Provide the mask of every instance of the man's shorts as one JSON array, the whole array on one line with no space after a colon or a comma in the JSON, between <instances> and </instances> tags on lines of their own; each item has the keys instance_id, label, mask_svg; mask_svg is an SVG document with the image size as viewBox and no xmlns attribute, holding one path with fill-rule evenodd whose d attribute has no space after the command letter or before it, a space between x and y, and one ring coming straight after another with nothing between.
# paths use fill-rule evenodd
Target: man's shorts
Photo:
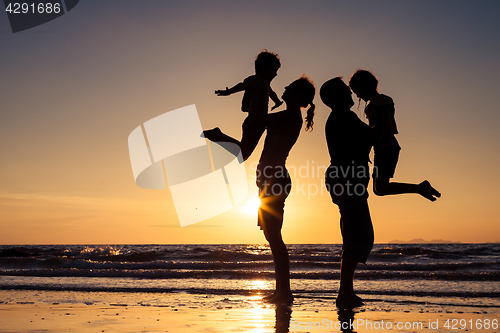
<instances>
[{"instance_id":1,"label":"man's shorts","mask_svg":"<svg viewBox=\"0 0 500 333\"><path fill-rule=\"evenodd\" d=\"M344 168L346 167L330 165L325 174L325 185L331 196L333 202L338 205L345 199L349 199L354 197L368 199L368 193L367 188L370 178L368 165L364 166L360 166L355 170L365 170L365 172L357 172L353 175L359 175L361 178L352 178L352 173L350 178L344 178L341 176Z\"/></svg>"},{"instance_id":2,"label":"man's shorts","mask_svg":"<svg viewBox=\"0 0 500 333\"><path fill-rule=\"evenodd\" d=\"M368 200L360 198L355 198L351 199L345 200L339 206L339 210L341 215L340 224L343 241L342 250L342 258L352 258L358 262L365 263L373 246L374 240L374 233L367 201Z\"/></svg>"},{"instance_id":3,"label":"man's shorts","mask_svg":"<svg viewBox=\"0 0 500 333\"><path fill-rule=\"evenodd\" d=\"M374 238L373 228L367 201L368 195L366 188L368 184L369 178L350 179L346 179L331 177L334 173L330 172L334 166L330 166L326 173L325 184L331 196L333 202L338 205L341 217L340 224L343 239L342 254L342 258L351 258L359 262L366 263L367 258L373 246ZM355 190L357 186L364 190L364 193ZM346 193L349 188L353 191ZM343 186L344 192L340 193ZM347 187L348 181L351 186Z\"/></svg>"}]
</instances>

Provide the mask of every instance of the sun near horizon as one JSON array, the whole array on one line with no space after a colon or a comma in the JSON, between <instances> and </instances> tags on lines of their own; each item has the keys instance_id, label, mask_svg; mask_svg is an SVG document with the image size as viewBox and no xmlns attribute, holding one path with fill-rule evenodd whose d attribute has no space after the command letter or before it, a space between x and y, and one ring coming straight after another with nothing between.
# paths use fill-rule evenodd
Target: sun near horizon
<instances>
[{"instance_id":1,"label":"sun near horizon","mask_svg":"<svg viewBox=\"0 0 500 333\"><path fill-rule=\"evenodd\" d=\"M59 19L23 32L12 34L5 14L0 16L0 102L0 161L0 244L189 244L266 243L256 223L257 192L254 165L258 162L263 139L246 165L250 193L243 203L220 215L181 229L169 190L145 190L134 184L126 140L132 130L149 119L187 105L196 104L203 129L218 127L238 139L245 114L240 111L242 94L218 98L213 92L235 84L254 73L254 56L264 48L279 53L282 65L271 85L280 97L286 85L305 73L314 80L317 92L323 82L340 75L346 81L357 68L369 69L379 77L380 91L394 98L401 150L394 181L418 183L427 178L443 195L434 204L416 195L377 197L370 188L369 202L377 243L418 239L474 243L500 241L499 176L500 113L496 100L500 86L498 75L499 34L498 3L418 3L361 1L356 3L320 2L255 3L231 2L147 2L85 1ZM317 95L314 131L302 132L287 161L287 167L296 169L291 196L286 200L283 233L286 243L340 243L339 214L324 187L321 170L330 164L323 131L329 111ZM364 121L364 103L357 101L352 110Z\"/></svg>"}]
</instances>

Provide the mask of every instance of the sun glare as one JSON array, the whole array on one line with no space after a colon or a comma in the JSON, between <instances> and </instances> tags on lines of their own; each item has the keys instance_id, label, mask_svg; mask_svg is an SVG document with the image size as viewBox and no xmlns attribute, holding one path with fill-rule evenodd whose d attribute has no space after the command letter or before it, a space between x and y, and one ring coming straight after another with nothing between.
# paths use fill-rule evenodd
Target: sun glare
<instances>
[{"instance_id":1,"label":"sun glare","mask_svg":"<svg viewBox=\"0 0 500 333\"><path fill-rule=\"evenodd\" d=\"M252 198L248 200L244 206L242 206L242 210L243 212L248 214L257 216L259 205L260 207L260 201L258 197L252 197Z\"/></svg>"}]
</instances>

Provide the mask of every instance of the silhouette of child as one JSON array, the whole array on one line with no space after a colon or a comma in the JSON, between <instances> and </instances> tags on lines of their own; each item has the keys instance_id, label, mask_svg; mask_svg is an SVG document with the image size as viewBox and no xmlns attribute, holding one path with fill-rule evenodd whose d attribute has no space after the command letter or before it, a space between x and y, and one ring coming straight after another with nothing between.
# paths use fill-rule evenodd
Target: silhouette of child
<instances>
[{"instance_id":1,"label":"silhouette of child","mask_svg":"<svg viewBox=\"0 0 500 333\"><path fill-rule=\"evenodd\" d=\"M276 77L277 72L281 65L278 55L265 49L257 55L255 62L255 75L250 76L231 88L227 88L224 90L216 90L215 93L219 96L228 96L237 92L244 91L241 108L243 112L248 112L248 116L244 121L242 127L242 138L240 142L240 147L244 161L249 157L257 145L266 127L265 120L269 106L269 98L271 98L275 103L271 110L273 110L283 104L277 95L270 87L270 82ZM205 137L213 141L225 141L221 136L222 132L217 127L211 130L204 131Z\"/></svg>"},{"instance_id":2,"label":"silhouette of child","mask_svg":"<svg viewBox=\"0 0 500 333\"><path fill-rule=\"evenodd\" d=\"M401 149L395 137L398 132L395 119L395 110L394 103L391 97L378 93L378 81L372 73L366 70L358 70L350 77L349 86L358 98L363 100L368 103L365 108L365 113L372 131L370 135L374 150L374 168L373 177L374 183L373 188L375 194L381 196L408 193L416 193L421 195L430 201L434 201L442 195L432 187L430 183L426 180L418 184L390 182L390 178L393 178L399 155Z\"/></svg>"}]
</instances>

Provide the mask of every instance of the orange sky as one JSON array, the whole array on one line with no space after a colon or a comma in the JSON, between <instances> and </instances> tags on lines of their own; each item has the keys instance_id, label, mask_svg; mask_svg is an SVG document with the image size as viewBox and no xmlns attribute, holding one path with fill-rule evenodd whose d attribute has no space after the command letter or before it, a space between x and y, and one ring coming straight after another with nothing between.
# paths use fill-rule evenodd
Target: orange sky
<instances>
[{"instance_id":1,"label":"orange sky","mask_svg":"<svg viewBox=\"0 0 500 333\"><path fill-rule=\"evenodd\" d=\"M271 86L280 96L284 86L305 73L312 77L318 89L324 81L342 74L346 79L357 68L368 68L378 75L381 91L394 98L402 152L394 180L416 183L428 178L444 195L434 204L416 195L380 197L370 194L369 202L377 243L418 238L471 242L500 242L498 178L500 131L500 112L496 99L499 89L499 40L498 3L458 3L449 9L445 4L385 2L332 3L328 2L244 3L222 2L207 3L87 1L81 3L65 16L33 29L12 35L6 15L0 15L0 131L0 229L0 244L259 243L266 242L246 204L256 196L251 165L258 160L262 142L245 166L252 191L246 202L228 212L189 227L180 228L169 190L145 190L135 185L129 161L127 139L130 132L140 124L167 111L195 103L204 129L217 126L237 138L245 115L239 111L242 94L216 98L214 90L231 86L253 73L253 58L263 47L278 53L283 64ZM287 199L283 232L286 243L341 243L338 210L325 192L315 195L294 194ZM315 129L311 134L303 131L288 160L288 166L327 166L329 159L323 130L329 111L316 96ZM321 177L294 178L294 187L321 187ZM352 109L363 116L363 104Z\"/></svg>"}]
</instances>

